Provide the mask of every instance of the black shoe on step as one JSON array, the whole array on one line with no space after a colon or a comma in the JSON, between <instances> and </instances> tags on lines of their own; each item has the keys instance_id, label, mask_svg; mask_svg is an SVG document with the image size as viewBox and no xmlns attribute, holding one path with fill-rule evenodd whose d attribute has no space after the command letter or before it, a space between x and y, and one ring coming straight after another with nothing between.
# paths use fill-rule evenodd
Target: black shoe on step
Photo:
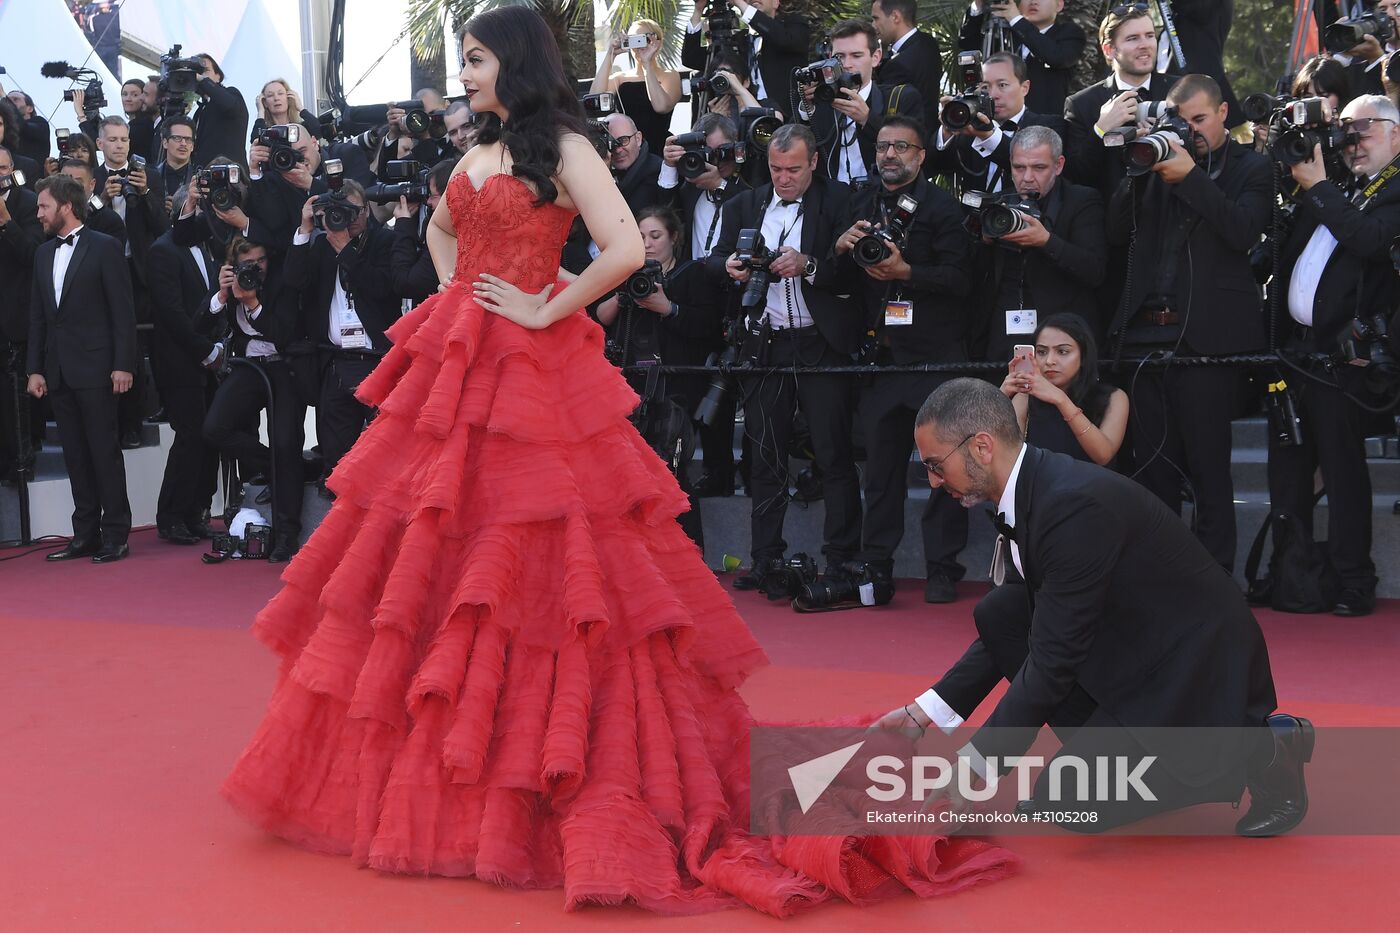
<instances>
[{"instance_id":1,"label":"black shoe on step","mask_svg":"<svg viewBox=\"0 0 1400 933\"><path fill-rule=\"evenodd\" d=\"M1307 813L1308 799L1303 766L1311 760L1315 743L1315 732L1310 720L1285 714L1275 714L1267 719L1274 746L1274 754L1271 764L1249 777L1250 808L1236 824L1235 830L1238 835L1250 837L1269 837L1288 832L1300 824Z\"/></svg>"},{"instance_id":2,"label":"black shoe on step","mask_svg":"<svg viewBox=\"0 0 1400 933\"><path fill-rule=\"evenodd\" d=\"M100 541L79 541L75 539L61 549L46 555L46 561L59 562L95 555L101 548Z\"/></svg>"},{"instance_id":3,"label":"black shoe on step","mask_svg":"<svg viewBox=\"0 0 1400 933\"><path fill-rule=\"evenodd\" d=\"M952 579L945 574L931 574L927 579L924 597L926 604L945 604L955 602L957 598L956 585Z\"/></svg>"},{"instance_id":4,"label":"black shoe on step","mask_svg":"<svg viewBox=\"0 0 1400 933\"><path fill-rule=\"evenodd\" d=\"M1343 590L1332 611L1334 615L1341 617L1359 617L1371 614L1374 610L1376 603L1376 598L1374 592L1358 588L1348 588Z\"/></svg>"},{"instance_id":5,"label":"black shoe on step","mask_svg":"<svg viewBox=\"0 0 1400 933\"><path fill-rule=\"evenodd\" d=\"M732 583L736 590L759 590L763 588L764 581L776 568L782 564L782 559L765 558L755 561L750 570L737 576Z\"/></svg>"}]
</instances>

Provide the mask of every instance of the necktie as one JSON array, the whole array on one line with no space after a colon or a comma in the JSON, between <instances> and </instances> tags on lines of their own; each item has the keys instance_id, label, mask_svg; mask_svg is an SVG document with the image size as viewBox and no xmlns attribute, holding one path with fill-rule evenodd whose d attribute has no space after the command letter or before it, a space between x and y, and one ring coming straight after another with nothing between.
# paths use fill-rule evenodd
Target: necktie
<instances>
[{"instance_id":1,"label":"necktie","mask_svg":"<svg viewBox=\"0 0 1400 933\"><path fill-rule=\"evenodd\" d=\"M800 200L780 200L780 206L785 207L791 207L796 206L800 204Z\"/></svg>"},{"instance_id":2,"label":"necktie","mask_svg":"<svg viewBox=\"0 0 1400 933\"><path fill-rule=\"evenodd\" d=\"M74 232L64 237L59 237L59 243L63 245L74 246L78 237L78 233Z\"/></svg>"},{"instance_id":3,"label":"necktie","mask_svg":"<svg viewBox=\"0 0 1400 933\"><path fill-rule=\"evenodd\" d=\"M1019 128L1016 120L1006 120L1001 123L1002 131L1010 133L1014 132Z\"/></svg>"},{"instance_id":4,"label":"necktie","mask_svg":"<svg viewBox=\"0 0 1400 933\"><path fill-rule=\"evenodd\" d=\"M1016 530L1005 522L1005 514L999 512L994 515L988 512L991 522L998 533L1011 541L1017 541Z\"/></svg>"}]
</instances>

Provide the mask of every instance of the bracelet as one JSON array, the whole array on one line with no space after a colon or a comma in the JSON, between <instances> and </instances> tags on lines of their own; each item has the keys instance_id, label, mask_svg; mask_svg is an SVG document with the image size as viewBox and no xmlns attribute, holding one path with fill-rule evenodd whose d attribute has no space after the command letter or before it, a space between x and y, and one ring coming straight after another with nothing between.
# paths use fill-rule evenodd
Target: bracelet
<instances>
[{"instance_id":1,"label":"bracelet","mask_svg":"<svg viewBox=\"0 0 1400 933\"><path fill-rule=\"evenodd\" d=\"M1069 423L1079 416L1084 414L1081 408L1076 408L1073 414L1066 418L1064 418L1065 423Z\"/></svg>"},{"instance_id":2,"label":"bracelet","mask_svg":"<svg viewBox=\"0 0 1400 933\"><path fill-rule=\"evenodd\" d=\"M926 731L926 727L921 725L909 710L908 704L906 704L904 708L906 715L911 721L915 727L919 729L921 734Z\"/></svg>"},{"instance_id":3,"label":"bracelet","mask_svg":"<svg viewBox=\"0 0 1400 933\"><path fill-rule=\"evenodd\" d=\"M1093 426L1090 422L1081 432L1076 432L1075 437L1081 437L1089 431Z\"/></svg>"}]
</instances>

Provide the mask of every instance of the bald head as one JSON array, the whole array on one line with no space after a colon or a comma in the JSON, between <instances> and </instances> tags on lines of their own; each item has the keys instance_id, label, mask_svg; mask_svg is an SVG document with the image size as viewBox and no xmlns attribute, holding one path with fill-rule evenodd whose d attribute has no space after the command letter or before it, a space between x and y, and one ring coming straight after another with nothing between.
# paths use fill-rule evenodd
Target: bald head
<instances>
[{"instance_id":1,"label":"bald head","mask_svg":"<svg viewBox=\"0 0 1400 933\"><path fill-rule=\"evenodd\" d=\"M626 171L637 161L643 142L642 138L633 119L623 113L614 113L605 118L610 135L621 144L612 150L611 165L615 171Z\"/></svg>"}]
</instances>

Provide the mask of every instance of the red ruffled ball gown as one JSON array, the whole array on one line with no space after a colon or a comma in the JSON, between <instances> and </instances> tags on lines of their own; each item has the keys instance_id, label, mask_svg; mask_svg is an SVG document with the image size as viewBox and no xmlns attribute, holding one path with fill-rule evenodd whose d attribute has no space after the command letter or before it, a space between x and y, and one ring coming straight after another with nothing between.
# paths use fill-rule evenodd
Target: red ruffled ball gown
<instances>
[{"instance_id":1,"label":"red ruffled ball gown","mask_svg":"<svg viewBox=\"0 0 1400 933\"><path fill-rule=\"evenodd\" d=\"M459 241L455 283L392 327L393 348L358 393L380 412L330 479L337 498L331 512L283 574L284 587L257 617L253 632L282 658L279 680L264 720L222 788L226 798L261 827L297 844L391 872L475 877L504 886L564 888L567 907L630 902L658 912L685 913L745 903L777 916L834 895L862 903L907 887L924 896L953 890L1009 872L1015 858L995 846L970 838L865 839L749 836L748 728L754 723L736 688L767 659L675 517L688 505L676 482L626 419L638 399L603 355L601 329L580 310L545 330L529 331L476 305L469 284L485 271L535 293L552 284L573 214L553 204L536 207L529 187L511 175L493 175L477 191L461 172L446 190Z\"/></svg>"}]
</instances>

